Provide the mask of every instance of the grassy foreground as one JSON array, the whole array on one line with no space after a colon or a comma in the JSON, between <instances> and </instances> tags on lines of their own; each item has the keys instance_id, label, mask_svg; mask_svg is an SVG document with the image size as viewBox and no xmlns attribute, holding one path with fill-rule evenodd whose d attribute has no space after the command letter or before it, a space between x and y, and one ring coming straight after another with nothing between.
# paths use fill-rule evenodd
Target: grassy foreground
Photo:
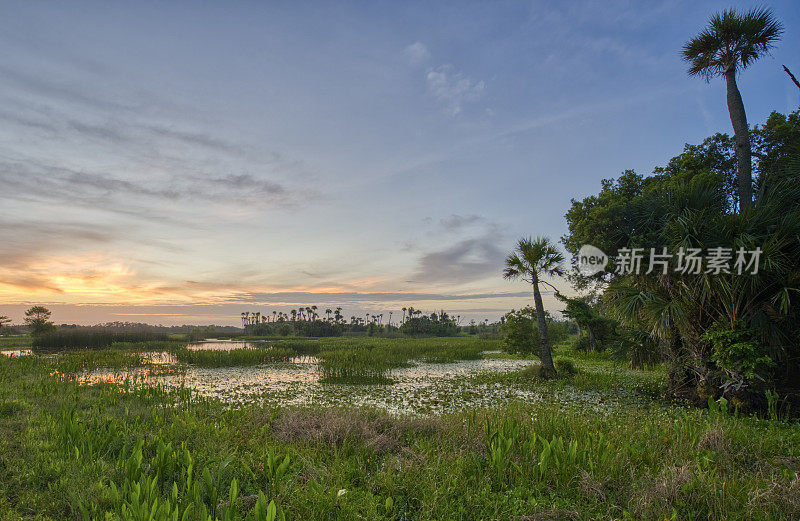
<instances>
[{"instance_id":1,"label":"grassy foreground","mask_svg":"<svg viewBox=\"0 0 800 521\"><path fill-rule=\"evenodd\" d=\"M567 403L517 404L499 409L436 417L398 417L370 410L265 408L257 406L230 408L219 402L197 399L187 390L133 389L108 385L86 388L52 374L61 361L40 357L0 358L0 519L180 519L415 519L797 519L800 515L800 428L795 424L734 415L717 407L709 411L670 405L657 400L613 409L572 409ZM620 371L601 359L578 360L581 372L570 380L541 382L524 374L485 376L499 385L521 385L544 395L569 386L584 392L653 393L658 387L659 372Z\"/></svg>"}]
</instances>

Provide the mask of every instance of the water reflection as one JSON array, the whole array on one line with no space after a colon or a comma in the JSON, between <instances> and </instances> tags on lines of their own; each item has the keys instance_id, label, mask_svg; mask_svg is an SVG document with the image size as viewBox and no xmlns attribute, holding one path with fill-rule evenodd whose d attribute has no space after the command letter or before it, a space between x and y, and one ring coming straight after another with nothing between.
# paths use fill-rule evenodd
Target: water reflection
<instances>
[{"instance_id":1,"label":"water reflection","mask_svg":"<svg viewBox=\"0 0 800 521\"><path fill-rule=\"evenodd\" d=\"M220 399L232 404L261 403L276 405L338 405L371 406L404 413L441 413L462 410L477 406L492 406L518 399L539 401L542 397L528 391L493 385L478 385L470 381L469 377L483 372L508 372L523 368L534 362L523 360L485 359L443 364L421 363L412 367L398 369L392 372L393 385L350 385L321 383L316 358L305 356L292 363L250 367L203 368L188 366L179 371L142 367L125 370L97 370L77 376L79 382L86 385L109 382L131 386L163 386L167 388L187 388L197 392L200 396Z\"/></svg>"},{"instance_id":2,"label":"water reflection","mask_svg":"<svg viewBox=\"0 0 800 521\"><path fill-rule=\"evenodd\" d=\"M32 354L32 349L20 348L18 349L8 349L0 350L0 355L11 357L22 356L27 356Z\"/></svg>"}]
</instances>

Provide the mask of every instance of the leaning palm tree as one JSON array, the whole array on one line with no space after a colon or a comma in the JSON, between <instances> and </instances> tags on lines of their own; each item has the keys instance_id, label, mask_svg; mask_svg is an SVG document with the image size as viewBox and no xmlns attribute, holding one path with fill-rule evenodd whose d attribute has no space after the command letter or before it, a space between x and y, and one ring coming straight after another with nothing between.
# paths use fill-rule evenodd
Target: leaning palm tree
<instances>
[{"instance_id":1,"label":"leaning palm tree","mask_svg":"<svg viewBox=\"0 0 800 521\"><path fill-rule=\"evenodd\" d=\"M505 259L506 267L503 273L504 278L513 280L520 279L532 284L534 300L540 338L540 356L542 363L542 375L545 376L557 374L553 363L544 310L539 284L543 283L555 289L552 285L540 278L544 276L562 276L564 273L561 265L564 261L564 256L551 244L549 239L544 237L538 237L534 240L530 238L521 238L518 242L517 248Z\"/></svg>"},{"instance_id":2,"label":"leaning palm tree","mask_svg":"<svg viewBox=\"0 0 800 521\"><path fill-rule=\"evenodd\" d=\"M707 27L698 35L683 46L683 59L690 63L689 74L702 76L709 83L713 77L721 76L725 77L727 88L727 104L732 125L734 129L738 167L737 184L741 209L752 206L751 143L744 105L736 81L736 74L770 51L783 32L782 24L774 18L771 10L764 8L758 8L743 12L732 9L726 10L711 17Z\"/></svg>"}]
</instances>

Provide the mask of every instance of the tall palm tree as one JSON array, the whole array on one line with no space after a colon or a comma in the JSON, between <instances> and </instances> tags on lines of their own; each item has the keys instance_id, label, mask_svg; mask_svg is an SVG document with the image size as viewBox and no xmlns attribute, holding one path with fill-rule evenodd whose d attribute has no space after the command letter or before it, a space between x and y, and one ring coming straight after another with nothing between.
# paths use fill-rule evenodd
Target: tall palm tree
<instances>
[{"instance_id":1,"label":"tall palm tree","mask_svg":"<svg viewBox=\"0 0 800 521\"><path fill-rule=\"evenodd\" d=\"M725 10L712 16L706 28L698 35L683 46L683 59L690 63L688 74L701 76L709 83L715 76L722 76L726 79L728 109L735 136L736 150L738 165L737 185L741 208L752 206L751 143L744 105L736 81L736 74L769 52L780 38L783 32L782 24L774 18L771 10L766 8L757 8L744 12L740 12L734 9Z\"/></svg>"},{"instance_id":2,"label":"tall palm tree","mask_svg":"<svg viewBox=\"0 0 800 521\"><path fill-rule=\"evenodd\" d=\"M562 276L564 273L561 265L564 261L564 257L547 237L538 237L534 240L528 237L519 239L517 247L506 259L506 267L503 273L504 278L513 280L520 279L532 284L534 300L540 338L540 356L542 363L542 376L556 375L556 370L553 363L545 315L539 284L543 283L555 289L551 284L542 280L541 276Z\"/></svg>"}]
</instances>

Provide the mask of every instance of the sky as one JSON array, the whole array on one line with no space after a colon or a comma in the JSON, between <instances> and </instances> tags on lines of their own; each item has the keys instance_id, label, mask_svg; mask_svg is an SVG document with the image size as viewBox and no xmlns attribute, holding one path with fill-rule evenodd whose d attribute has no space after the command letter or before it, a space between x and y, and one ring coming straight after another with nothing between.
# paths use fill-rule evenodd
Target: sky
<instances>
[{"instance_id":1,"label":"sky","mask_svg":"<svg viewBox=\"0 0 800 521\"><path fill-rule=\"evenodd\" d=\"M466 320L495 320L505 312L531 303L529 286L502 279L503 260L520 236L563 236L570 200L597 193L601 181L629 168L644 174L715 132L731 132L722 79L708 83L688 75L679 54L683 43L702 29L711 13L727 7L749 8L765 4L749 2L613 0L577 2L243 2L2 2L0 8L0 312L20 324L24 308L36 303L51 307L56 323L146 322L156 324L238 324L241 311L286 311L299 306L342 307L344 316L395 312L408 305L427 311L443 309ZM786 113L798 107L798 92L783 72L782 63L800 74L800 3L790 0L766 3L787 28L777 50L742 73L739 84L751 124L761 122L774 110ZM545 295L545 306L555 313L560 307L551 295Z\"/></svg>"}]
</instances>

